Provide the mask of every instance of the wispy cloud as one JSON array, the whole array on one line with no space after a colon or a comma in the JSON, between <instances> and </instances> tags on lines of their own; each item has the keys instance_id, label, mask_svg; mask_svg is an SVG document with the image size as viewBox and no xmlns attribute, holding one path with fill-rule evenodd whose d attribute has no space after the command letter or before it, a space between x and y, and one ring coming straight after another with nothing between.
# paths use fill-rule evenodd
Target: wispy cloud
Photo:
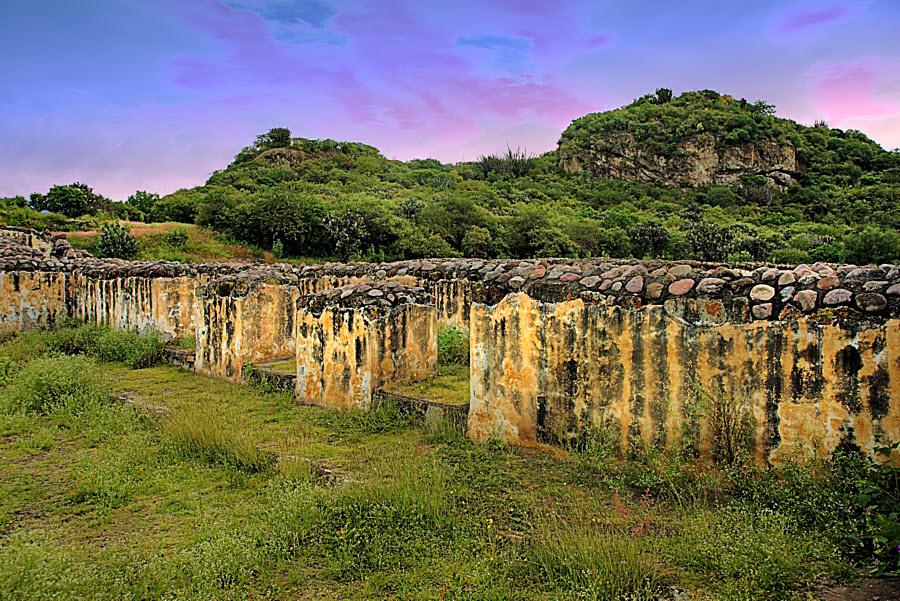
<instances>
[{"instance_id":1,"label":"wispy cloud","mask_svg":"<svg viewBox=\"0 0 900 601\"><path fill-rule=\"evenodd\" d=\"M532 39L521 36L504 36L484 34L468 36L459 36L454 44L458 47L467 47L483 49L492 52L494 56L494 62L497 68L508 75L521 75L533 72L534 66L531 56L533 45Z\"/></svg>"},{"instance_id":2,"label":"wispy cloud","mask_svg":"<svg viewBox=\"0 0 900 601\"><path fill-rule=\"evenodd\" d=\"M820 63L809 72L813 79L812 98L814 106L825 116L836 124L855 118L869 118L880 117L900 112L900 94L897 87L900 82L900 64L887 61L883 59L869 57L853 61L840 63Z\"/></svg>"},{"instance_id":3,"label":"wispy cloud","mask_svg":"<svg viewBox=\"0 0 900 601\"><path fill-rule=\"evenodd\" d=\"M785 8L775 13L771 25L772 36L783 42L804 42L816 36L827 27L856 18L863 13L871 1L839 2L824 2L813 0Z\"/></svg>"}]
</instances>

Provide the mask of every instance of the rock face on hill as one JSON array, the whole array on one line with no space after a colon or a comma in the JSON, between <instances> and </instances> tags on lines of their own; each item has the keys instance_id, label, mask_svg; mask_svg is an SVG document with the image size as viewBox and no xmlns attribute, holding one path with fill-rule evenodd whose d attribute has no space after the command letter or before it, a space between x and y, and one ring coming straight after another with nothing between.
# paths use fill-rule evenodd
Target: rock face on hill
<instances>
[{"instance_id":1,"label":"rock face on hill","mask_svg":"<svg viewBox=\"0 0 900 601\"><path fill-rule=\"evenodd\" d=\"M764 177L773 187L782 188L795 183L794 178L798 171L795 149L792 144L765 140L723 148L717 147L715 135L707 133L682 141L671 156L656 154L637 141L634 134L623 132L604 137L593 136L589 147L568 145L561 139L559 155L562 167L568 172L589 171L593 176L606 180L636 181L669 187L694 187L714 184L733 185L741 183L741 176L752 175Z\"/></svg>"}]
</instances>

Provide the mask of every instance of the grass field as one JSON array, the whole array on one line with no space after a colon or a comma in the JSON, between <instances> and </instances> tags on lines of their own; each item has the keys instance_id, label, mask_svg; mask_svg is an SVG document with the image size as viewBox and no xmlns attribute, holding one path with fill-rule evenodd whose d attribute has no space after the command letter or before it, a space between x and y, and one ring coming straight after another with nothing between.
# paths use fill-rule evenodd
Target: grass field
<instances>
[{"instance_id":1,"label":"grass field","mask_svg":"<svg viewBox=\"0 0 900 601\"><path fill-rule=\"evenodd\" d=\"M832 477L835 464L824 461L772 471L745 467L712 467L681 456L640 449L624 460L599 430L560 448L518 449L495 442L476 445L454 431L429 432L388 405L367 413L298 406L291 396L213 380L163 365L134 370L110 357L141 357L154 350L125 337L103 342L103 331L76 329L61 332L39 332L7 339L0 351L0 599L603 599L819 599L822 585L856 582L864 562L847 541L859 523L846 511L847 495Z\"/></svg>"}]
</instances>

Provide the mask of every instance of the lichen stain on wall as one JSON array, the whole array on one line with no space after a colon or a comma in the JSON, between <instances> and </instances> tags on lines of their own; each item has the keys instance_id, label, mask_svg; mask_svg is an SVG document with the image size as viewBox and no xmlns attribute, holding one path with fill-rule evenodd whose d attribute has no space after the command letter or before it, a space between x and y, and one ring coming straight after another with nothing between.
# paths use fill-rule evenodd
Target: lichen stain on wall
<instances>
[{"instance_id":1,"label":"lichen stain on wall","mask_svg":"<svg viewBox=\"0 0 900 601\"><path fill-rule=\"evenodd\" d=\"M195 332L195 303L194 292L199 280L192 278L150 278L132 277L108 279L95 279L76 273L72 276L71 295L74 316L82 321L105 324L114 328L125 330L136 329L141 332L156 331L170 338L193 336Z\"/></svg>"},{"instance_id":2,"label":"lichen stain on wall","mask_svg":"<svg viewBox=\"0 0 900 601\"><path fill-rule=\"evenodd\" d=\"M318 317L308 310L300 310L297 315L296 340L297 374L296 397L303 402L345 409L352 407L368 409L374 390L387 383L421 379L435 373L437 352L437 314L433 306L406 305L381 316L359 309L327 308Z\"/></svg>"},{"instance_id":3,"label":"lichen stain on wall","mask_svg":"<svg viewBox=\"0 0 900 601\"><path fill-rule=\"evenodd\" d=\"M242 297L221 296L210 294L197 299L197 347L195 363L195 370L199 373L236 382L241 380L244 364L277 357L294 356L294 306L298 293L296 287L262 284Z\"/></svg>"},{"instance_id":4,"label":"lichen stain on wall","mask_svg":"<svg viewBox=\"0 0 900 601\"><path fill-rule=\"evenodd\" d=\"M820 324L808 318L793 322L754 322L747 324L698 325L686 322L658 305L632 311L578 300L548 305L517 293L494 306L474 305L472 311L472 398L468 435L479 441L495 435L514 444L529 445L557 441L586 425L613 425L624 448L637 441L660 448L682 442L692 427L700 431L703 451L710 451L712 428L701 416L700 390L737 400L752 412L755 426L751 451L757 460L776 462L791 455L834 448L842 436L851 434L858 445L871 451L878 431L900 439L900 414L888 402L900 393L900 321L875 326Z\"/></svg>"},{"instance_id":5,"label":"lichen stain on wall","mask_svg":"<svg viewBox=\"0 0 900 601\"><path fill-rule=\"evenodd\" d=\"M24 331L37 327L49 326L68 317L67 295L69 280L68 274L56 272L0 272L0 332L5 333Z\"/></svg>"}]
</instances>

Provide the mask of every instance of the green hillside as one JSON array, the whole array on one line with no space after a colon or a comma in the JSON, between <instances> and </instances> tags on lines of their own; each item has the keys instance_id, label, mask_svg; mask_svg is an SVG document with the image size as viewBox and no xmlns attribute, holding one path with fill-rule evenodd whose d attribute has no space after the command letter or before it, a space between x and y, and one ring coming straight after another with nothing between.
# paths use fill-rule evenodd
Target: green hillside
<instances>
[{"instance_id":1,"label":"green hillside","mask_svg":"<svg viewBox=\"0 0 900 601\"><path fill-rule=\"evenodd\" d=\"M562 135L559 150L533 157L511 149L470 162L444 164L432 159L391 162L367 144L296 138L285 128L274 128L240 151L233 162L202 185L160 198L142 193L109 209L110 213L139 210L145 220L196 223L258 248L275 250L276 256L384 260L440 256L515 257L659 257L672 259L757 260L791 263L817 261L871 263L900 260L900 152L887 152L860 132L832 129L821 123L809 127L776 117L772 105L735 99L712 91L688 92L671 99L663 92L642 97L626 107L577 118ZM673 186L670 182L606 181L585 170L563 168L571 155L602 156L604 146L623 134L632 135L640 152L652 162L676 164L683 145L705 139L716 154L753 153L753 147L785 150L795 162L788 186L748 172L728 185Z\"/></svg>"}]
</instances>

